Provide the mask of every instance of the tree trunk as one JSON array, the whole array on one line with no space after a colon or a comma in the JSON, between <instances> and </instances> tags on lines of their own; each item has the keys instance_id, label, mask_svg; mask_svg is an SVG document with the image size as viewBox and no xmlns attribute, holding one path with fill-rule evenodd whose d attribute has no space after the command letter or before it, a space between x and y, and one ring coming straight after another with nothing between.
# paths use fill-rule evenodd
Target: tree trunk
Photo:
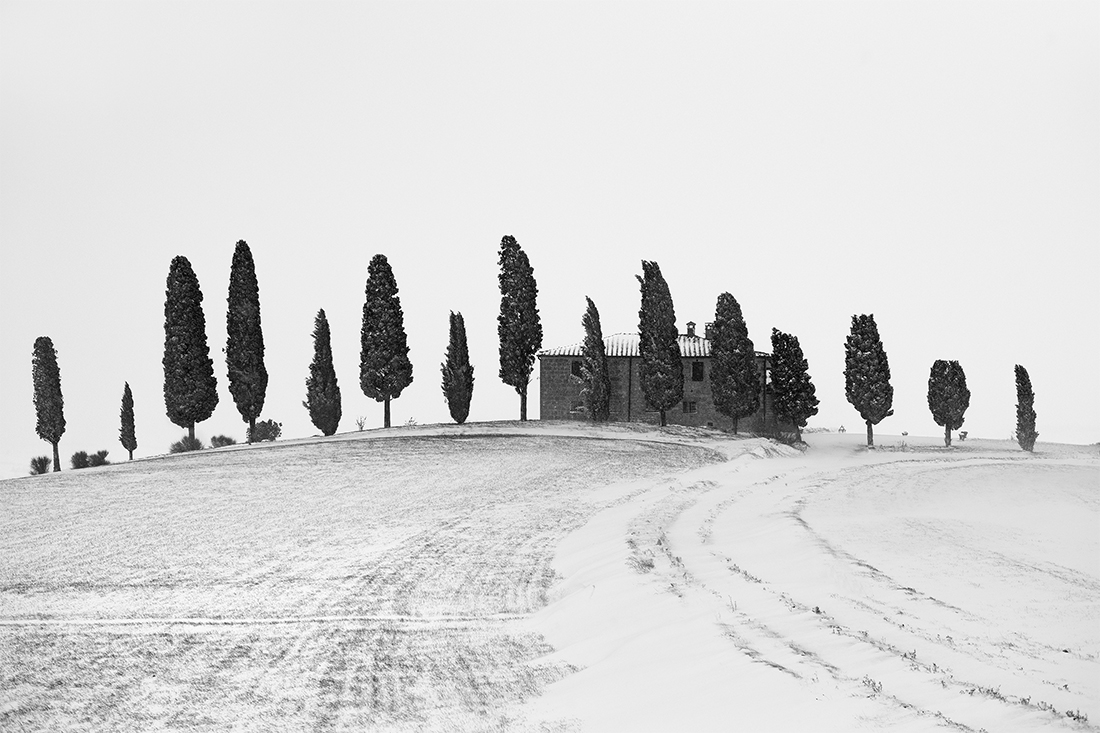
<instances>
[{"instance_id":1,"label":"tree trunk","mask_svg":"<svg viewBox=\"0 0 1100 733\"><path fill-rule=\"evenodd\" d=\"M195 437L195 425L192 421L188 426L188 432L190 440L194 441Z\"/></svg>"},{"instance_id":2,"label":"tree trunk","mask_svg":"<svg viewBox=\"0 0 1100 733\"><path fill-rule=\"evenodd\" d=\"M666 413L664 409L660 409L660 426L664 428L667 424L666 419Z\"/></svg>"},{"instance_id":3,"label":"tree trunk","mask_svg":"<svg viewBox=\"0 0 1100 733\"><path fill-rule=\"evenodd\" d=\"M59 453L59 442L55 440L52 444L53 450L53 468L54 472L61 472Z\"/></svg>"},{"instance_id":4,"label":"tree trunk","mask_svg":"<svg viewBox=\"0 0 1100 733\"><path fill-rule=\"evenodd\" d=\"M133 452L132 450L128 450L129 456L128 460L132 460L133 458Z\"/></svg>"},{"instance_id":5,"label":"tree trunk","mask_svg":"<svg viewBox=\"0 0 1100 733\"><path fill-rule=\"evenodd\" d=\"M950 448L951 444L951 429L949 426L945 426L945 446Z\"/></svg>"},{"instance_id":6,"label":"tree trunk","mask_svg":"<svg viewBox=\"0 0 1100 733\"><path fill-rule=\"evenodd\" d=\"M802 441L801 434L801 430L796 421L794 425L796 433L796 443L801 443Z\"/></svg>"},{"instance_id":7,"label":"tree trunk","mask_svg":"<svg viewBox=\"0 0 1100 733\"><path fill-rule=\"evenodd\" d=\"M391 427L391 417L390 404L391 398L387 396L384 400L384 427L387 428Z\"/></svg>"},{"instance_id":8,"label":"tree trunk","mask_svg":"<svg viewBox=\"0 0 1100 733\"><path fill-rule=\"evenodd\" d=\"M732 431L734 435L738 435L738 418L734 417L736 418L733 418L733 422Z\"/></svg>"},{"instance_id":9,"label":"tree trunk","mask_svg":"<svg viewBox=\"0 0 1100 733\"><path fill-rule=\"evenodd\" d=\"M867 419L866 423L867 427L867 447L874 447L873 430L873 425L871 421Z\"/></svg>"},{"instance_id":10,"label":"tree trunk","mask_svg":"<svg viewBox=\"0 0 1100 733\"><path fill-rule=\"evenodd\" d=\"M255 416L249 418L249 425L248 438L247 443L251 445L255 430Z\"/></svg>"},{"instance_id":11,"label":"tree trunk","mask_svg":"<svg viewBox=\"0 0 1100 733\"><path fill-rule=\"evenodd\" d=\"M525 384L524 386L520 391L520 421L527 421L527 389Z\"/></svg>"}]
</instances>

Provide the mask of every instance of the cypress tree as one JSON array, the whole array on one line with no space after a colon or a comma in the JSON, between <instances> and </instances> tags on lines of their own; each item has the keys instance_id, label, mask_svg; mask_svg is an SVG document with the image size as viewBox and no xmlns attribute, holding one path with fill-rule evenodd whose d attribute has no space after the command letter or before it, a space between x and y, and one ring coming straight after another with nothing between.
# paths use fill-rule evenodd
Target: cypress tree
<instances>
[{"instance_id":1,"label":"cypress tree","mask_svg":"<svg viewBox=\"0 0 1100 733\"><path fill-rule=\"evenodd\" d=\"M360 386L366 396L384 403L384 427L390 427L390 404L412 381L412 366L408 356L407 339L403 324L403 315L398 294L398 288L387 258L381 254L376 254L369 263L361 333L361 359Z\"/></svg>"},{"instance_id":2,"label":"cypress tree","mask_svg":"<svg viewBox=\"0 0 1100 733\"><path fill-rule=\"evenodd\" d=\"M121 405L120 416L121 425L119 435L120 442L128 452L129 456L128 460L132 460L133 452L137 447L137 443L135 429L134 404L131 389L125 381Z\"/></svg>"},{"instance_id":3,"label":"cypress tree","mask_svg":"<svg viewBox=\"0 0 1100 733\"><path fill-rule=\"evenodd\" d=\"M306 381L307 395L303 405L309 412L311 421L326 437L335 434L342 416L341 396L334 368L331 348L330 329L324 309L320 309L316 315L313 332L314 356L309 368L310 374Z\"/></svg>"},{"instance_id":4,"label":"cypress tree","mask_svg":"<svg viewBox=\"0 0 1100 733\"><path fill-rule=\"evenodd\" d=\"M203 298L197 278L187 257L177 256L172 260L167 280L165 307L165 349L162 363L164 371L164 395L167 415L174 424L187 429L189 438L194 441L195 424L210 417L218 403L217 384L207 342L204 314L201 305Z\"/></svg>"},{"instance_id":5,"label":"cypress tree","mask_svg":"<svg viewBox=\"0 0 1100 733\"><path fill-rule=\"evenodd\" d=\"M641 307L639 313L640 380L643 392L649 405L660 412L660 426L666 426L666 411L681 401L683 397L683 368L673 302L667 285L656 262L642 261L643 275L637 277L641 287Z\"/></svg>"},{"instance_id":6,"label":"cypress tree","mask_svg":"<svg viewBox=\"0 0 1100 733\"><path fill-rule=\"evenodd\" d=\"M507 235L501 239L499 254L501 305L498 320L499 354L500 367L499 374L502 381L515 389L520 398L520 421L527 421L527 391L536 354L542 343L542 329L536 302L538 289L528 257L513 236Z\"/></svg>"},{"instance_id":7,"label":"cypress tree","mask_svg":"<svg viewBox=\"0 0 1100 733\"><path fill-rule=\"evenodd\" d=\"M610 418L610 380L608 366L599 313L593 301L586 296L587 307L582 319L585 336L582 353L581 369L583 382L582 395L590 420L594 422L607 422Z\"/></svg>"},{"instance_id":8,"label":"cypress tree","mask_svg":"<svg viewBox=\"0 0 1100 733\"><path fill-rule=\"evenodd\" d=\"M1036 413L1033 407L1034 397L1030 379L1027 371L1022 365L1015 365L1015 374L1017 398L1017 404L1016 408L1017 416L1016 438L1021 448L1032 453L1038 434L1036 430Z\"/></svg>"},{"instance_id":9,"label":"cypress tree","mask_svg":"<svg viewBox=\"0 0 1100 733\"><path fill-rule=\"evenodd\" d=\"M815 388L808 373L808 362L804 357L797 337L785 333L773 328L771 339L773 351L772 376L772 386L774 393L773 404L777 417L792 423L795 428L797 441L801 443L801 428L805 426L809 417L817 414L819 402L815 395Z\"/></svg>"},{"instance_id":10,"label":"cypress tree","mask_svg":"<svg viewBox=\"0 0 1100 733\"><path fill-rule=\"evenodd\" d=\"M474 369L470 363L464 319L461 313L451 312L449 318L449 340L444 361L441 365L442 381L442 388L452 419L458 424L462 424L468 418L474 382Z\"/></svg>"},{"instance_id":11,"label":"cypress tree","mask_svg":"<svg viewBox=\"0 0 1100 733\"><path fill-rule=\"evenodd\" d=\"M227 335L226 358L228 373L229 389L243 421L249 424L248 436L255 428L256 420L261 414L265 399L268 375L264 362L264 345L262 332L258 286L253 258L247 243L241 239L236 245L232 261L227 302Z\"/></svg>"},{"instance_id":12,"label":"cypress tree","mask_svg":"<svg viewBox=\"0 0 1100 733\"><path fill-rule=\"evenodd\" d=\"M873 447L873 425L893 414L892 405L893 388L890 384L890 372L887 357L879 335L873 314L852 316L851 328L845 344L846 359L844 372L847 399L857 410L867 425L867 446Z\"/></svg>"},{"instance_id":13,"label":"cypress tree","mask_svg":"<svg viewBox=\"0 0 1100 733\"><path fill-rule=\"evenodd\" d=\"M717 299L715 317L710 334L712 363L710 383L716 411L732 419L734 434L737 434L739 419L753 415L760 407L760 379L757 368L754 345L749 337L739 304L730 293L722 293Z\"/></svg>"},{"instance_id":14,"label":"cypress tree","mask_svg":"<svg viewBox=\"0 0 1100 733\"><path fill-rule=\"evenodd\" d=\"M56 351L50 338L42 335L35 340L32 356L33 401L36 411L36 431L39 437L53 446L53 471L60 471L59 442L65 431L64 402L61 390L60 375Z\"/></svg>"},{"instance_id":15,"label":"cypress tree","mask_svg":"<svg viewBox=\"0 0 1100 733\"><path fill-rule=\"evenodd\" d=\"M936 423L945 428L945 446L951 447L951 431L960 428L964 422L964 414L969 405L970 393L966 385L965 375L958 361L936 360L931 368L927 396L929 408Z\"/></svg>"}]
</instances>

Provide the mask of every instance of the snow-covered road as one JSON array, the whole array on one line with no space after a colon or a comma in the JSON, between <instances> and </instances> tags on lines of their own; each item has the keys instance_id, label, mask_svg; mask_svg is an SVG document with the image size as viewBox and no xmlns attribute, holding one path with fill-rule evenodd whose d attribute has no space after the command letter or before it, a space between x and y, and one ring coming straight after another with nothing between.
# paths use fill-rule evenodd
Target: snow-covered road
<instances>
[{"instance_id":1,"label":"snow-covered road","mask_svg":"<svg viewBox=\"0 0 1100 733\"><path fill-rule=\"evenodd\" d=\"M557 650L556 657L583 670L554 684L531 707L536 717L570 720L582 730L928 730L1020 730L1095 727L1100 711L1100 464L1087 449L1051 448L1029 457L1002 441L979 441L949 452L926 442L900 450L865 451L851 437L818 434L808 452L765 461L746 457L696 470L659 485L627 493L627 499L600 514L561 545L555 564L566 578L532 624Z\"/></svg>"}]
</instances>

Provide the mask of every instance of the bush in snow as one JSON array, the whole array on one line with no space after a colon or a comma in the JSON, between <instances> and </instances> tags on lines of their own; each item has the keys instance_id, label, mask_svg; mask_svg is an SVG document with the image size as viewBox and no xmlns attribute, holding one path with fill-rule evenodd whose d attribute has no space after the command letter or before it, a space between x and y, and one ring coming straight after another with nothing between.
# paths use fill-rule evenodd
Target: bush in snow
<instances>
[{"instance_id":1,"label":"bush in snow","mask_svg":"<svg viewBox=\"0 0 1100 733\"><path fill-rule=\"evenodd\" d=\"M256 421L255 430L248 429L248 443L267 441L273 441L277 439L281 436L281 424L272 420Z\"/></svg>"},{"instance_id":2,"label":"bush in snow","mask_svg":"<svg viewBox=\"0 0 1100 733\"><path fill-rule=\"evenodd\" d=\"M211 447L216 448L233 445L236 445L236 440L231 437L223 435L215 435L210 438L210 443Z\"/></svg>"},{"instance_id":3,"label":"bush in snow","mask_svg":"<svg viewBox=\"0 0 1100 733\"><path fill-rule=\"evenodd\" d=\"M47 473L50 470L51 460L49 456L41 456L32 458L30 462L31 470L30 475L39 475Z\"/></svg>"},{"instance_id":4,"label":"bush in snow","mask_svg":"<svg viewBox=\"0 0 1100 733\"><path fill-rule=\"evenodd\" d=\"M86 468L90 465L89 461L89 457L86 451L77 451L72 455L70 461L73 470Z\"/></svg>"},{"instance_id":5,"label":"bush in snow","mask_svg":"<svg viewBox=\"0 0 1100 733\"><path fill-rule=\"evenodd\" d=\"M203 445L200 439L186 435L180 440L170 446L170 453L178 453L194 451L203 449Z\"/></svg>"}]
</instances>

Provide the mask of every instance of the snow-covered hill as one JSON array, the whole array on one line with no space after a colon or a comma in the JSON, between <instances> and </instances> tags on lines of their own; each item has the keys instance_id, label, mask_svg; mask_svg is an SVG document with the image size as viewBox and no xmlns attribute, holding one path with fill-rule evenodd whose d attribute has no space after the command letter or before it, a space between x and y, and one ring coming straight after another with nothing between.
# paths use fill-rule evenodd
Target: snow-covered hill
<instances>
[{"instance_id":1,"label":"snow-covered hill","mask_svg":"<svg viewBox=\"0 0 1100 733\"><path fill-rule=\"evenodd\" d=\"M708 431L544 423L412 427L144 460L97 469L0 482L0 723L4 729L129 730L622 730L1079 729L1100 721L1100 459L1094 447L1044 446L1033 457L999 441L967 441L948 452L931 440L879 437L880 450L861 449L859 436L812 434L805 453L755 438L734 440Z\"/></svg>"}]
</instances>

